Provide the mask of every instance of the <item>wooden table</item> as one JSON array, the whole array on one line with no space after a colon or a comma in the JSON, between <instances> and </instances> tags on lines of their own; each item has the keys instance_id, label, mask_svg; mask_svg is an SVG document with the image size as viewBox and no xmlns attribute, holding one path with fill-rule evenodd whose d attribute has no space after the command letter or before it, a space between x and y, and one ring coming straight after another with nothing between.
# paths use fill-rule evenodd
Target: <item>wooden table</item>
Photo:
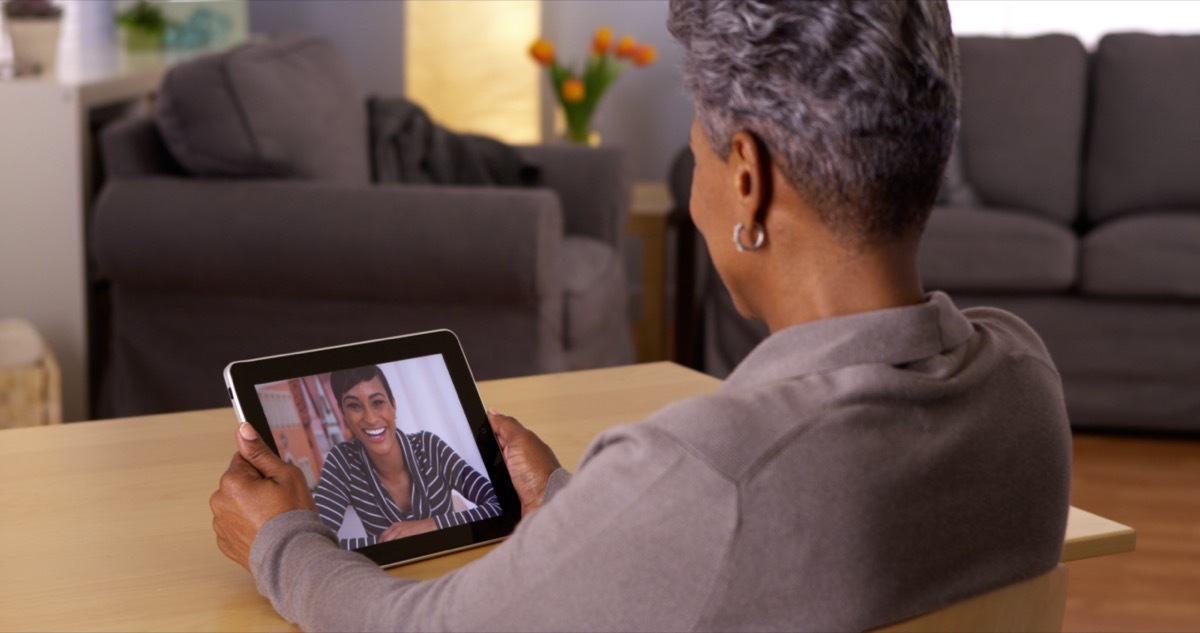
<instances>
[{"instance_id":1,"label":"wooden table","mask_svg":"<svg viewBox=\"0 0 1200 633\"><path fill-rule=\"evenodd\" d=\"M251 577L217 551L207 501L234 450L235 418L230 408L168 415L0 431L0 630L205 630L276 630L287 627L255 589ZM541 435L569 468L575 468L590 440L603 428L637 420L675 400L716 390L719 381L669 362L487 382L479 386L486 405L518 417ZM1064 561L1132 550L1134 534L1130 527L1072 508ZM432 578L487 553L487 547L393 569L395 576Z\"/></svg>"}]
</instances>

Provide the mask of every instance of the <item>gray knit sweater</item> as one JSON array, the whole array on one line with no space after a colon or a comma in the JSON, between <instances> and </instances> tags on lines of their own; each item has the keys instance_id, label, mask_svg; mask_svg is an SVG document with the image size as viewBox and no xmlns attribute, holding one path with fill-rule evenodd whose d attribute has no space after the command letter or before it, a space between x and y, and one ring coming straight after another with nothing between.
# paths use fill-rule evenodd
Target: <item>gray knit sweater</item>
<instances>
[{"instance_id":1,"label":"gray knit sweater","mask_svg":"<svg viewBox=\"0 0 1200 633\"><path fill-rule=\"evenodd\" d=\"M862 630L900 620L1047 571L1060 559L1067 513L1070 466L1069 429L1058 375L1037 335L1016 317L995 309L958 310L944 294L932 293L923 305L860 314L795 326L770 336L744 360L716 394L677 402L642 422L610 430L595 440L574 477L555 473L549 501L489 555L438 580L419 582L393 578L356 553L342 551L314 513L296 510L269 521L253 543L250 562L260 590L283 616L309 630L651 630Z\"/></svg>"}]
</instances>

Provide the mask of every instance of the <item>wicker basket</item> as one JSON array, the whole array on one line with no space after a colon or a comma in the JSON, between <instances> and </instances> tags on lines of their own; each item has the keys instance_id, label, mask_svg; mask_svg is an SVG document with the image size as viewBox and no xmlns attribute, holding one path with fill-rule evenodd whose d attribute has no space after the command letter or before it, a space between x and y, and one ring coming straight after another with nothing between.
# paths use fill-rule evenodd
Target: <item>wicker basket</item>
<instances>
[{"instance_id":1,"label":"wicker basket","mask_svg":"<svg viewBox=\"0 0 1200 633\"><path fill-rule=\"evenodd\" d=\"M44 347L40 364L29 367L0 370L0 428L9 428L62 423L60 368L49 347Z\"/></svg>"}]
</instances>

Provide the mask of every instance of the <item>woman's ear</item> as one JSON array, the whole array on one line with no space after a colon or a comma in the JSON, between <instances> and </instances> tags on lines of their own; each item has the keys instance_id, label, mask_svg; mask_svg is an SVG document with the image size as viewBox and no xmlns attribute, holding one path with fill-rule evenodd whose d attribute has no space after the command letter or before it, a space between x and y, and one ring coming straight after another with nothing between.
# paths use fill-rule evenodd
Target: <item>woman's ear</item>
<instances>
[{"instance_id":1,"label":"woman's ear","mask_svg":"<svg viewBox=\"0 0 1200 633\"><path fill-rule=\"evenodd\" d=\"M733 174L733 187L738 206L736 213L740 222L747 226L757 222L761 223L765 222L766 211L771 202L773 173L770 164L770 158L763 143L749 131L741 130L732 135L729 165Z\"/></svg>"}]
</instances>

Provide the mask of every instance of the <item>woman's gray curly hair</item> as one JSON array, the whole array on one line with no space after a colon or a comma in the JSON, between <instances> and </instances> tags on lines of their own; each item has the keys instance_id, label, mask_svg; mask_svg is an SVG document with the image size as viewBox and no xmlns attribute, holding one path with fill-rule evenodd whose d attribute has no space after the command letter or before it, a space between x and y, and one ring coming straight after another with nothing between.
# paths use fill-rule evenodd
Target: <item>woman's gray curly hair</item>
<instances>
[{"instance_id":1,"label":"woman's gray curly hair","mask_svg":"<svg viewBox=\"0 0 1200 633\"><path fill-rule=\"evenodd\" d=\"M858 245L920 232L936 197L957 127L959 88L957 51L945 1L918 0L671 0L668 28L686 51L685 86L694 95L696 115L718 156L728 157L734 132L745 130L757 137L791 183L839 238Z\"/></svg>"}]
</instances>

